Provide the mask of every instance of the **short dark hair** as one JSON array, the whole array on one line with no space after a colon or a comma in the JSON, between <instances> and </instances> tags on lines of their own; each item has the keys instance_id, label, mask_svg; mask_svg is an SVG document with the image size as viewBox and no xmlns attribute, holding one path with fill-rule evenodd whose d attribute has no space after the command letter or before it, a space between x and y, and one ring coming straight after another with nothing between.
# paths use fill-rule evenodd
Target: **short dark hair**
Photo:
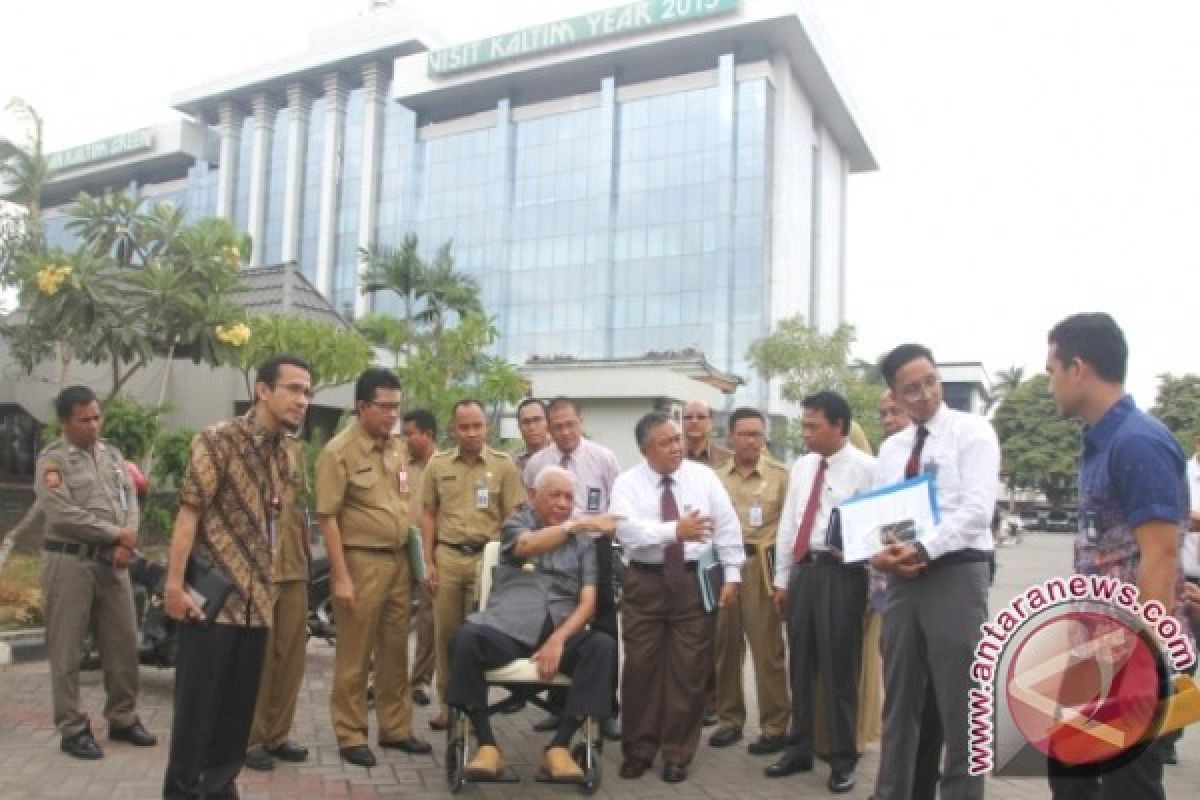
<instances>
[{"instance_id":1,"label":"short dark hair","mask_svg":"<svg viewBox=\"0 0 1200 800\"><path fill-rule=\"evenodd\" d=\"M906 343L895 348L883 357L880 368L884 378L889 388L894 389L895 378L898 371L907 364L920 358L926 358L930 364L936 366L936 362L930 349L922 345L913 343Z\"/></svg>"},{"instance_id":2,"label":"short dark hair","mask_svg":"<svg viewBox=\"0 0 1200 800\"><path fill-rule=\"evenodd\" d=\"M516 410L516 415L519 422L520 414L524 408L531 405L537 405L542 411L544 416L547 412L546 404L540 399L532 397L527 397L518 404Z\"/></svg>"},{"instance_id":3,"label":"short dark hair","mask_svg":"<svg viewBox=\"0 0 1200 800\"><path fill-rule=\"evenodd\" d=\"M97 400L97 395L90 387L79 385L74 385L62 389L54 399L55 412L60 421L65 422L69 420L77 407L89 405Z\"/></svg>"},{"instance_id":4,"label":"short dark hair","mask_svg":"<svg viewBox=\"0 0 1200 800\"><path fill-rule=\"evenodd\" d=\"M467 397L459 400L454 403L451 409L451 420L455 418L459 409L470 406L476 406L486 417L486 411L481 401L473 397Z\"/></svg>"},{"instance_id":5,"label":"short dark hair","mask_svg":"<svg viewBox=\"0 0 1200 800\"><path fill-rule=\"evenodd\" d=\"M762 412L756 409L748 407L739 407L730 414L728 421L728 428L731 433L735 430L737 424L741 419L755 418L761 421L766 427L766 417Z\"/></svg>"},{"instance_id":6,"label":"short dark hair","mask_svg":"<svg viewBox=\"0 0 1200 800\"><path fill-rule=\"evenodd\" d=\"M402 418L402 424L407 423L413 423L417 430L428 434L432 437L436 437L437 426L436 417L431 411L424 409L414 409L405 413Z\"/></svg>"},{"instance_id":7,"label":"short dark hair","mask_svg":"<svg viewBox=\"0 0 1200 800\"><path fill-rule=\"evenodd\" d=\"M279 376L282 366L292 366L305 370L311 379L313 373L309 364L304 360L296 356L284 354L274 356L261 364L257 371L255 383L263 383L269 387L274 388Z\"/></svg>"},{"instance_id":8,"label":"short dark hair","mask_svg":"<svg viewBox=\"0 0 1200 800\"><path fill-rule=\"evenodd\" d=\"M557 396L550 401L546 406L546 411L547 415L556 410L563 407L569 407L574 411L577 416L581 416L581 411L576 401L568 397L562 396Z\"/></svg>"},{"instance_id":9,"label":"short dark hair","mask_svg":"<svg viewBox=\"0 0 1200 800\"><path fill-rule=\"evenodd\" d=\"M355 382L355 403L368 403L374 400L376 393L378 389L387 389L402 390L402 385L395 373L387 369L375 367L366 369Z\"/></svg>"},{"instance_id":10,"label":"short dark hair","mask_svg":"<svg viewBox=\"0 0 1200 800\"><path fill-rule=\"evenodd\" d=\"M651 411L640 418L635 427L635 436L639 449L644 449L645 444L651 430L665 424L673 421L673 417L668 413L664 411Z\"/></svg>"},{"instance_id":11,"label":"short dark hair","mask_svg":"<svg viewBox=\"0 0 1200 800\"><path fill-rule=\"evenodd\" d=\"M807 410L821 411L830 424L840 425L843 435L848 435L852 418L852 413L849 403L841 394L826 390L815 393L804 398L801 402L802 407Z\"/></svg>"},{"instance_id":12,"label":"short dark hair","mask_svg":"<svg viewBox=\"0 0 1200 800\"><path fill-rule=\"evenodd\" d=\"M1101 312L1075 314L1064 319L1052 328L1048 335L1048 343L1055 345L1057 358L1065 367L1077 358L1089 364L1099 377L1109 383L1124 384L1127 369L1128 347L1123 332L1111 315Z\"/></svg>"}]
</instances>

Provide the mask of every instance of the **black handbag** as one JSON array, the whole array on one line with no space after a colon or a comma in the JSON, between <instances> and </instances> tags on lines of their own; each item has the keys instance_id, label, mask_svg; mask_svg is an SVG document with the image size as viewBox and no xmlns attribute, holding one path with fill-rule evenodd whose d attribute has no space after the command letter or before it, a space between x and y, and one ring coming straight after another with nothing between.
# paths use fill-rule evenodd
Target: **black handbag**
<instances>
[{"instance_id":1,"label":"black handbag","mask_svg":"<svg viewBox=\"0 0 1200 800\"><path fill-rule=\"evenodd\" d=\"M192 555L189 558L185 573L185 590L204 613L206 623L211 624L223 607L233 588L233 582L221 569Z\"/></svg>"}]
</instances>

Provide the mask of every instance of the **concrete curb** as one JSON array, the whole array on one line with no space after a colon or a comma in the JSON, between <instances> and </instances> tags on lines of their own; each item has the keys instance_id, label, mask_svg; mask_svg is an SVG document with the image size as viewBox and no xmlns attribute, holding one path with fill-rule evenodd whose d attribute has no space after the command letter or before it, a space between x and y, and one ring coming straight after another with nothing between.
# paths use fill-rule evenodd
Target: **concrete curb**
<instances>
[{"instance_id":1,"label":"concrete curb","mask_svg":"<svg viewBox=\"0 0 1200 800\"><path fill-rule=\"evenodd\" d=\"M45 629L39 628L5 632L0 633L0 666L7 666L13 664L26 663L46 659Z\"/></svg>"}]
</instances>

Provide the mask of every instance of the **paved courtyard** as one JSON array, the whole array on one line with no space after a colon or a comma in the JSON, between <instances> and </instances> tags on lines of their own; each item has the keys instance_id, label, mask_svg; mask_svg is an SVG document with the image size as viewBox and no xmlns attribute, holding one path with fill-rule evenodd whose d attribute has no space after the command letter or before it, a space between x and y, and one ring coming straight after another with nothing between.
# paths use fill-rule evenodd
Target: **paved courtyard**
<instances>
[{"instance_id":1,"label":"paved courtyard","mask_svg":"<svg viewBox=\"0 0 1200 800\"><path fill-rule=\"evenodd\" d=\"M84 763L61 754L50 718L49 678L45 662L0 668L0 798L117 798L136 800L159 797L171 716L172 671L143 668L141 714L146 726L161 737L159 747L144 749L106 742L101 729L97 736L107 751L104 761ZM240 783L242 798L361 798L378 797L447 798L442 765L443 736L430 732L426 724L433 710L416 708L416 734L435 743L434 755L421 757L375 749L381 764L370 771L341 764L329 722L328 699L333 650L323 642L310 640L307 671L293 736L313 749L308 764L279 766L270 774L244 771ZM771 758L746 755L743 745L716 751L702 743L686 783L667 786L654 771L633 782L618 779L619 747L609 745L604 754L604 781L597 798L767 798L826 797L827 770L820 763L814 773L768 781L761 772ZM509 760L523 779L522 783L465 788L463 795L496 798L576 797L574 788L542 785L532 781L545 736L529 729L541 713L533 708L496 720L496 733ZM993 611L1031 582L1070 571L1070 536L1032 533L1020 544L999 550L1000 569L992 596ZM1180 746L1181 764L1167 769L1169 798L1200 798L1200 727L1187 735ZM1041 780L991 780L988 787L989 798L1041 798L1049 795ZM871 792L879 751L873 745L861 761L858 786L847 798L866 798ZM83 700L95 720L104 701L100 673L83 673ZM747 740L758 732L748 727Z\"/></svg>"}]
</instances>

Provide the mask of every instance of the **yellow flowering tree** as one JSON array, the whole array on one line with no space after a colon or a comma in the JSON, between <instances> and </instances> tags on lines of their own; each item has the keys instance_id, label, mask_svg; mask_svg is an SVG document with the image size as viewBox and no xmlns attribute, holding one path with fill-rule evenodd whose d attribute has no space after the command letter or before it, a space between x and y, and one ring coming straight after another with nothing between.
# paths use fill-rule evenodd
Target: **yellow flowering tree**
<instances>
[{"instance_id":1,"label":"yellow flowering tree","mask_svg":"<svg viewBox=\"0 0 1200 800\"><path fill-rule=\"evenodd\" d=\"M253 396L252 383L254 371L267 358L282 353L292 354L305 360L313 369L312 381L314 390L352 382L370 365L373 353L369 342L356 331L339 327L331 323L290 315L272 315L250 316L248 323L217 329L216 336L236 351L230 360L242 370L248 398Z\"/></svg>"}]
</instances>

